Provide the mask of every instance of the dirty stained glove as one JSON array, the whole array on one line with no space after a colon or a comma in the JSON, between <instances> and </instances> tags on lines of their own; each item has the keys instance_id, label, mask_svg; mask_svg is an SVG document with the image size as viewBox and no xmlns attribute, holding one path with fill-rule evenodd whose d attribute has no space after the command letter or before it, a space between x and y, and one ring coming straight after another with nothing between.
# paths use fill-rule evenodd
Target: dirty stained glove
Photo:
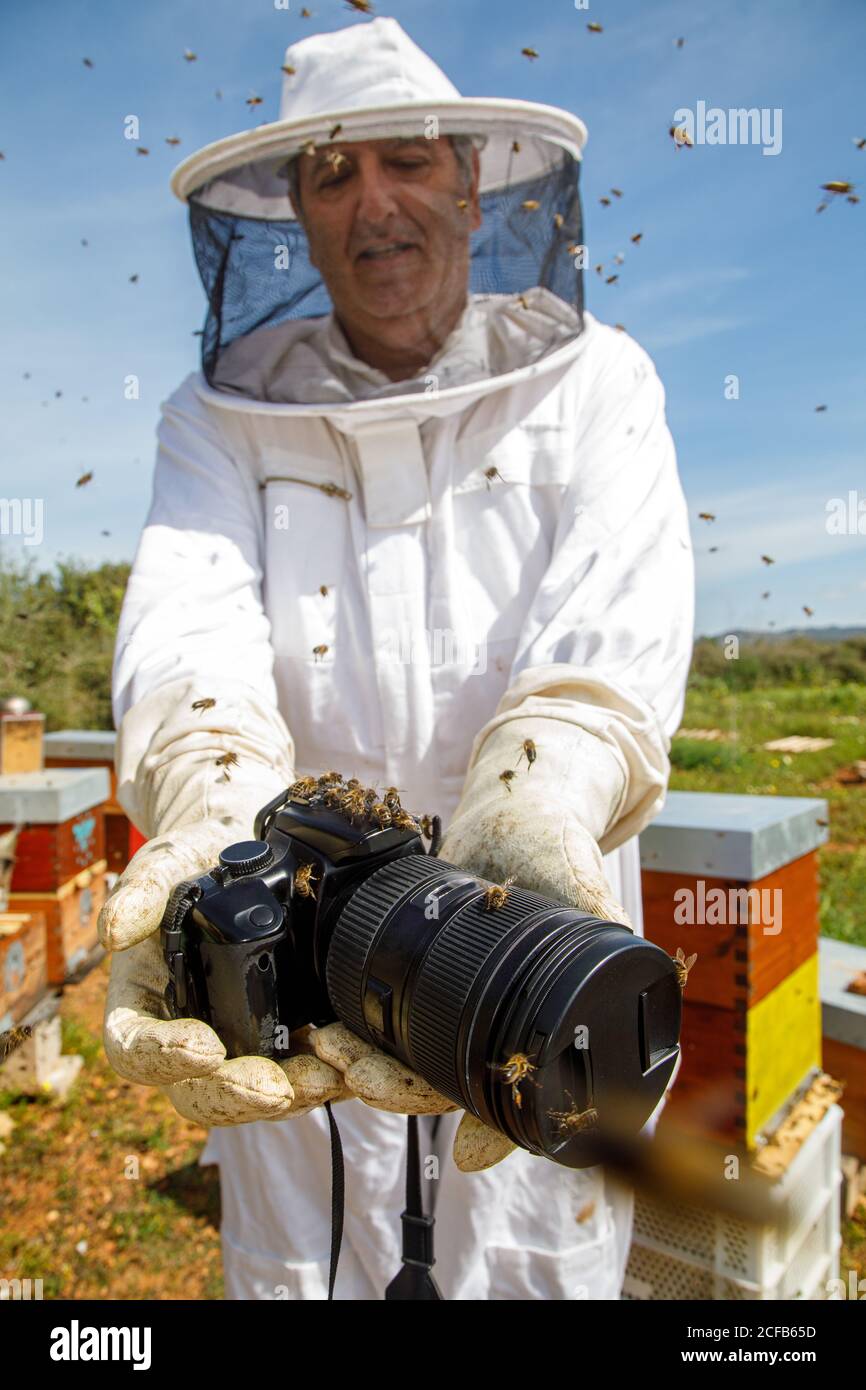
<instances>
[{"instance_id":1,"label":"dirty stained glove","mask_svg":"<svg viewBox=\"0 0 866 1390\"><path fill-rule=\"evenodd\" d=\"M511 876L516 885L577 910L631 926L629 919L605 880L600 843L616 821L626 786L626 773L615 751L598 737L563 716L518 712L499 724L474 746L474 755L459 804L441 844L440 858L499 884Z\"/></svg>"},{"instance_id":2,"label":"dirty stained glove","mask_svg":"<svg viewBox=\"0 0 866 1390\"><path fill-rule=\"evenodd\" d=\"M252 838L256 813L292 780L293 744L282 717L242 683L221 683L204 709L196 700L198 683L185 678L160 687L130 708L121 724L116 757L119 799L150 839L131 860L105 902L98 919L99 938L112 956L103 1032L106 1055L116 1071L133 1082L162 1087L181 1115L204 1125L230 1124L302 1114L327 1100L345 1099L349 1094L339 1073L314 1057L303 1030L291 1036L297 1052L280 1063L256 1056L229 1059L217 1033L200 1019L170 1019L164 1000L169 973L162 954L159 927L170 891L178 882L205 874L217 861L220 851L234 841Z\"/></svg>"}]
</instances>

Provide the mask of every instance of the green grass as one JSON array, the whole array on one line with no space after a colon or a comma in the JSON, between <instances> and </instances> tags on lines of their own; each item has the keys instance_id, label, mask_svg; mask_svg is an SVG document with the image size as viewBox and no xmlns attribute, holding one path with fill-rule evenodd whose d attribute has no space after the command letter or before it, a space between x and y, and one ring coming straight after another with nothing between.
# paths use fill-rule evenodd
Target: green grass
<instances>
[{"instance_id":1,"label":"green grass","mask_svg":"<svg viewBox=\"0 0 866 1390\"><path fill-rule=\"evenodd\" d=\"M719 729L726 738L712 742L676 737L671 748L671 789L819 798L828 802L830 844L819 851L821 890L821 933L866 946L866 785L842 785L835 779L841 770L866 757L866 683L831 680L819 687L798 684L739 690L732 689L720 678L696 678L689 691L682 723L685 729ZM787 754L766 750L762 744L793 734L834 739L833 746L818 752Z\"/></svg>"}]
</instances>

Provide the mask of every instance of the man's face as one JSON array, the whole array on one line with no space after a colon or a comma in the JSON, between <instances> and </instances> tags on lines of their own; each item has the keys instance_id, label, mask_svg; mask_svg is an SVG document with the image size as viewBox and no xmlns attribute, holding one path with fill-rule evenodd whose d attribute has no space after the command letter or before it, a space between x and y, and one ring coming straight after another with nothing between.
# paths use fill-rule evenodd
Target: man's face
<instances>
[{"instance_id":1,"label":"man's face","mask_svg":"<svg viewBox=\"0 0 866 1390\"><path fill-rule=\"evenodd\" d=\"M350 335L394 348L419 342L424 328L452 320L464 303L468 281L469 233L482 223L477 194L478 160L474 153L472 187L466 187L450 141L420 138L335 143L300 156L300 213L307 235L311 259L322 275L339 319Z\"/></svg>"}]
</instances>

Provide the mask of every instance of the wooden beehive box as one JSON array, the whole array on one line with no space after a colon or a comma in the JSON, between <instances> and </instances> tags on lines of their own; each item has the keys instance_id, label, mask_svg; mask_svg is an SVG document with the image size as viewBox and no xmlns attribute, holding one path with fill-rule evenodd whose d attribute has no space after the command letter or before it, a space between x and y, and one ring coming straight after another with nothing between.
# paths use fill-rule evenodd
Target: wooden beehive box
<instances>
[{"instance_id":1,"label":"wooden beehive box","mask_svg":"<svg viewBox=\"0 0 866 1390\"><path fill-rule=\"evenodd\" d=\"M38 912L44 915L45 928L46 973L49 984L60 985L78 969L98 944L97 919L106 896L106 863L104 859L73 877L53 893L12 892L9 896L10 910L17 913Z\"/></svg>"},{"instance_id":2,"label":"wooden beehive box","mask_svg":"<svg viewBox=\"0 0 866 1390\"><path fill-rule=\"evenodd\" d=\"M129 820L117 798L117 785L114 761L116 738L115 731L72 730L68 729L45 735L45 767L101 767L107 770L110 780L109 796L103 808L105 824L105 855L110 873L122 873L132 856L144 841Z\"/></svg>"},{"instance_id":3,"label":"wooden beehive box","mask_svg":"<svg viewBox=\"0 0 866 1390\"><path fill-rule=\"evenodd\" d=\"M686 955L698 954L684 993L681 1069L659 1123L676 1118L699 1132L742 1140L751 1148L800 1084L821 1064L820 998L818 982L818 931L817 846L826 839L827 803L811 799L672 792L662 813L640 837L645 935L673 955L680 946Z\"/></svg>"},{"instance_id":4,"label":"wooden beehive box","mask_svg":"<svg viewBox=\"0 0 866 1390\"><path fill-rule=\"evenodd\" d=\"M0 712L0 775L36 771L42 769L43 745L45 715L34 711L19 714Z\"/></svg>"},{"instance_id":5,"label":"wooden beehive box","mask_svg":"<svg viewBox=\"0 0 866 1390\"><path fill-rule=\"evenodd\" d=\"M45 992L48 984L46 958L46 924L44 913L13 911L0 913L0 1033L12 1027L22 1019Z\"/></svg>"},{"instance_id":6,"label":"wooden beehive box","mask_svg":"<svg viewBox=\"0 0 866 1390\"><path fill-rule=\"evenodd\" d=\"M108 774L103 768L86 769L55 769L0 777L0 833L17 825L21 827L17 840L11 883L13 893L53 893L77 874L105 859L104 821L102 809L108 791Z\"/></svg>"},{"instance_id":7,"label":"wooden beehive box","mask_svg":"<svg viewBox=\"0 0 866 1390\"><path fill-rule=\"evenodd\" d=\"M106 813L126 815L117 799L117 789L115 763L116 732L109 730L82 730L67 729L46 734L43 741L44 767L49 768L67 768L98 767L107 769L109 777L109 789L105 804Z\"/></svg>"},{"instance_id":8,"label":"wooden beehive box","mask_svg":"<svg viewBox=\"0 0 866 1390\"><path fill-rule=\"evenodd\" d=\"M824 1064L827 1070L846 1085L842 1101L845 1110L843 1125L843 1152L855 1155L866 1164L866 994L849 990L848 986L856 980L859 990L866 979L866 948L822 937L820 944L820 974Z\"/></svg>"}]
</instances>

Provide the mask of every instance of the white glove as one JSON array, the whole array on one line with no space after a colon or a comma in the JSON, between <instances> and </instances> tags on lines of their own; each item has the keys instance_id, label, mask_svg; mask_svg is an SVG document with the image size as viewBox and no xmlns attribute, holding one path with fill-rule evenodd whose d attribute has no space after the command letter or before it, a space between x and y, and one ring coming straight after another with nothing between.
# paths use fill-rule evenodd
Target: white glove
<instances>
[{"instance_id":1,"label":"white glove","mask_svg":"<svg viewBox=\"0 0 866 1390\"><path fill-rule=\"evenodd\" d=\"M631 926L629 919L606 883L599 843L615 824L626 786L626 773L614 748L564 717L518 713L499 723L477 744L461 798L441 845L439 857L499 884L512 876L516 885L576 909Z\"/></svg>"},{"instance_id":2,"label":"white glove","mask_svg":"<svg viewBox=\"0 0 866 1390\"><path fill-rule=\"evenodd\" d=\"M234 841L252 838L255 814L293 779L291 737L279 714L256 701L255 693L241 687L229 691L210 708L194 709L197 692L186 679L163 686L128 711L120 729L116 762L122 803L153 836L133 857L103 906L98 922L99 937L113 955L105 1014L104 1046L111 1065L130 1081L164 1087L175 1108L187 1118L208 1126L296 1116L327 1100L346 1099L349 1093L339 1073L313 1056L303 1029L291 1038L298 1053L279 1063L255 1055L226 1060L225 1048L213 1029L196 1018L168 1019L164 999L169 973L160 946L159 927L170 890L181 880L200 876L216 863L221 850ZM218 763L228 752L238 761Z\"/></svg>"}]
</instances>

